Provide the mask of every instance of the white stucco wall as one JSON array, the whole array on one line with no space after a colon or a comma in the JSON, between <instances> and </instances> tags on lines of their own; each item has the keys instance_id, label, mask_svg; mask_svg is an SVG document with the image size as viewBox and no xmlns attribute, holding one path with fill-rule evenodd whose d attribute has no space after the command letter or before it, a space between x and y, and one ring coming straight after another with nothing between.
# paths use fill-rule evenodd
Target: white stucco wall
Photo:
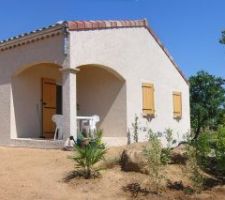
<instances>
[{"instance_id":1,"label":"white stucco wall","mask_svg":"<svg viewBox=\"0 0 225 200\"><path fill-rule=\"evenodd\" d=\"M10 103L11 97L11 91L10 93L11 88L10 84L6 83L4 77L0 74L0 112L0 144L8 144L10 141L10 124L11 118L10 120L11 112L10 114L11 101Z\"/></svg>"},{"instance_id":2,"label":"white stucco wall","mask_svg":"<svg viewBox=\"0 0 225 200\"><path fill-rule=\"evenodd\" d=\"M74 31L70 32L70 48L71 52L70 57L71 66L75 68L82 65L91 64L100 64L111 68L118 72L126 81L127 93L127 126L132 132L131 127L135 114L139 116L141 120L140 125L141 132L140 139L142 140L146 138L145 128L147 127L151 128L154 132L163 132L167 128L173 129L174 133L174 137L178 140L182 140L182 135L190 130L189 101L189 87L177 70L153 38L145 28L124 28L120 29L114 29L87 31ZM155 88L155 104L156 116L149 123L146 119L142 118L142 82L146 82L153 83ZM182 92L182 107L183 111L181 121L176 121L173 117L172 91L178 91Z\"/></svg>"},{"instance_id":3,"label":"white stucco wall","mask_svg":"<svg viewBox=\"0 0 225 200\"><path fill-rule=\"evenodd\" d=\"M77 102L79 105L78 115L83 116L99 115L101 121L97 124L100 129L104 130L104 136L109 137L119 137L123 136L126 137L126 131L127 127L126 120L126 90L125 81L118 78L113 74L102 68L97 66L89 65L91 66L85 66L80 68L80 70L77 74Z\"/></svg>"},{"instance_id":4,"label":"white stucco wall","mask_svg":"<svg viewBox=\"0 0 225 200\"><path fill-rule=\"evenodd\" d=\"M132 132L132 125L136 113L140 119L140 140L146 139L146 129L150 128L156 132L162 132L167 128L173 129L175 138L182 140L182 135L190 130L189 101L189 87L168 58L153 38L145 28L119 28L117 29L112 29L85 31L74 31L70 32L70 54L69 59L65 60L64 49L64 36L60 35L50 38L42 40L9 50L0 53L0 144L9 144L11 135L15 137L17 133L16 120L14 116L16 109L13 99L13 77L32 65L43 63L53 63L60 66L77 68L84 65L100 65L113 70L112 75L118 73L123 79L125 83L121 89L122 96L115 99L121 101L126 96L126 107L124 108L122 103L115 102L113 110L117 112L111 112L105 125L107 127L111 120L118 120L117 124L120 123L126 123L126 130L121 132L120 126L115 126L110 133L111 137L106 139L110 145L121 144L121 141L126 142L126 135L128 131ZM155 92L155 107L156 113L155 117L149 122L142 117L142 82L148 82L154 84ZM173 117L172 91L178 91L182 92L182 107L183 111L181 121L176 121ZM74 117L74 112L70 111L76 108L75 93L75 89L76 83L73 84L67 81L65 85L67 85L68 91L64 91L64 96L73 89L72 97L64 99L64 105L70 102L74 102L73 106L64 106L64 111L71 112ZM24 72L27 80L32 81L29 75ZM117 118L117 114L121 112L124 116ZM71 124L74 120L70 116ZM19 106L24 106L21 101ZM45 74L39 73L39 77ZM74 80L77 75L73 74ZM33 103L37 105L36 99ZM113 86L112 91L115 92Z\"/></svg>"},{"instance_id":5,"label":"white stucco wall","mask_svg":"<svg viewBox=\"0 0 225 200\"><path fill-rule=\"evenodd\" d=\"M12 77L18 74L27 68L33 65L40 63L51 63L63 66L65 61L64 48L64 35L57 35L59 36L52 37L22 46L12 49L0 52L0 122L0 144L10 144L11 133L12 133L12 137L15 136L16 126L15 127L14 107L12 89ZM25 108L24 112L27 111Z\"/></svg>"}]
</instances>

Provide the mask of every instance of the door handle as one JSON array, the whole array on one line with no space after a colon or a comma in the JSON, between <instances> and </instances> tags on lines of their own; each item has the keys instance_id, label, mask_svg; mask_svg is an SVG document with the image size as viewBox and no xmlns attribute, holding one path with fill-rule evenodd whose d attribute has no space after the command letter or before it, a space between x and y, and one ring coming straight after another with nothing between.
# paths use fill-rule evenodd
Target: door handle
<instances>
[{"instance_id":1,"label":"door handle","mask_svg":"<svg viewBox=\"0 0 225 200\"><path fill-rule=\"evenodd\" d=\"M48 104L45 102L43 102L42 105L45 106Z\"/></svg>"}]
</instances>

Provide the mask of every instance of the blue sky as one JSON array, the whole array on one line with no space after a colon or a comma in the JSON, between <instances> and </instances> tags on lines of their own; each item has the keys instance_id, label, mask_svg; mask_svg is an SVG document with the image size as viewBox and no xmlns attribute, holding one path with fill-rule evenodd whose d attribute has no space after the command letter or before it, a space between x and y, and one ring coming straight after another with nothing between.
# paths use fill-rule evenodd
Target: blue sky
<instances>
[{"instance_id":1,"label":"blue sky","mask_svg":"<svg viewBox=\"0 0 225 200\"><path fill-rule=\"evenodd\" d=\"M116 19L132 19L147 18L151 27L156 33L187 77L203 69L213 74L225 77L225 46L218 43L222 30L225 29L225 0L38 0L34 1L30 0L0 0L0 5L1 9L0 16L0 24L1 28L0 35L0 40L47 25L52 24L60 20Z\"/></svg>"}]
</instances>

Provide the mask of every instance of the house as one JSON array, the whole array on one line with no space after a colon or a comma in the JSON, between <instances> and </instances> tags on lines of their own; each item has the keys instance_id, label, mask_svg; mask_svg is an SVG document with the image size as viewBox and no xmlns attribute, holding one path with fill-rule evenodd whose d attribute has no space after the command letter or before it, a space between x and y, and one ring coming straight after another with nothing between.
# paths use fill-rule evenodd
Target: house
<instances>
[{"instance_id":1,"label":"house","mask_svg":"<svg viewBox=\"0 0 225 200\"><path fill-rule=\"evenodd\" d=\"M128 21L71 21L59 22L53 25L1 41L0 46L0 145L44 147L48 148L62 146L64 142L71 135L77 138L77 116L88 116L97 115L101 118L98 127L104 130L104 141L110 145L120 145L128 143L128 138L132 140L133 126L135 115L139 118L138 126L140 142L145 140L149 129L160 134L164 142L164 131L168 128L172 129L177 142L182 140L183 135L187 133L190 129L189 87L188 82L172 58L148 25L146 20L132 20ZM55 113L63 115L62 131L64 140L53 140L55 128L52 118Z\"/></svg>"}]
</instances>

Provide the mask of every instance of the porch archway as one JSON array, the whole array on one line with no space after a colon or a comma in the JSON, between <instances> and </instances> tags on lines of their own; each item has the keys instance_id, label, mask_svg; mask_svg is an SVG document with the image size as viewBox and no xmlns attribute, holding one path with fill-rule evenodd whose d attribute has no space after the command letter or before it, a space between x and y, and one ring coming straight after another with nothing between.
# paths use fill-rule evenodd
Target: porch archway
<instances>
[{"instance_id":1,"label":"porch archway","mask_svg":"<svg viewBox=\"0 0 225 200\"><path fill-rule=\"evenodd\" d=\"M98 124L98 128L103 130L104 137L126 137L127 117L127 113L126 86L126 82L124 78L117 72L112 68L101 65L90 64L77 67L79 70L76 75L77 75L77 116L86 116L97 115L100 117L100 121Z\"/></svg>"},{"instance_id":2,"label":"porch archway","mask_svg":"<svg viewBox=\"0 0 225 200\"><path fill-rule=\"evenodd\" d=\"M62 82L62 75L60 71L61 66L57 65L53 63L38 63L24 66L17 70L13 76L11 81L12 89L12 113L11 120L12 118L11 138L39 138L43 137L43 98L43 86L43 81L44 79L53 81L51 82L55 84L60 86ZM49 121L49 129L54 129L52 122L53 121ZM55 89L53 89L52 93L54 96ZM51 115L46 117L51 118ZM56 112L52 110L51 113Z\"/></svg>"}]
</instances>

